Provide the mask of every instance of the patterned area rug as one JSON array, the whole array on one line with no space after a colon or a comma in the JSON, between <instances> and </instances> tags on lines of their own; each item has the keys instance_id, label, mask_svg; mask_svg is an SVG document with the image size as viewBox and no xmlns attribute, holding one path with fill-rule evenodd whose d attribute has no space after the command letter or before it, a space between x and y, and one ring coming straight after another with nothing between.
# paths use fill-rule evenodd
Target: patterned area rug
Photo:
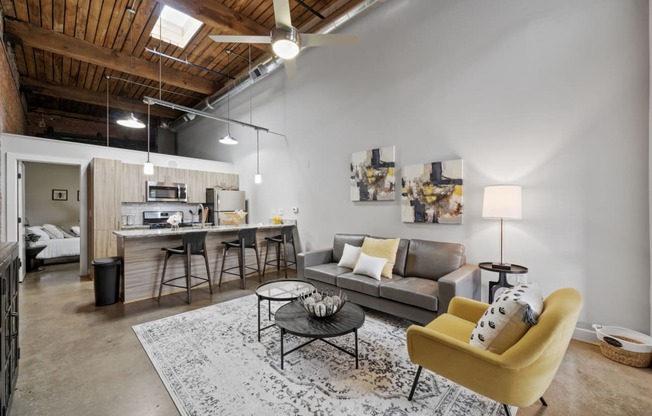
<instances>
[{"instance_id":1,"label":"patterned area rug","mask_svg":"<svg viewBox=\"0 0 652 416\"><path fill-rule=\"evenodd\" d=\"M317 341L286 356L284 370L280 369L280 331L274 327L263 332L261 342L257 341L256 325L257 320L256 297L252 295L194 311L135 326L134 330L182 415L262 415L266 414L289 415L440 415L445 416L504 415L501 405L474 393L428 371L423 370L413 402L407 400L416 369L407 356L405 331L410 322L366 309L366 320L359 332L360 365L356 371L355 359L322 342ZM352 350L354 341L352 334L330 340L343 348ZM286 352L306 339L286 335ZM263 302L261 315L266 316L267 302Z\"/></svg>"}]
</instances>

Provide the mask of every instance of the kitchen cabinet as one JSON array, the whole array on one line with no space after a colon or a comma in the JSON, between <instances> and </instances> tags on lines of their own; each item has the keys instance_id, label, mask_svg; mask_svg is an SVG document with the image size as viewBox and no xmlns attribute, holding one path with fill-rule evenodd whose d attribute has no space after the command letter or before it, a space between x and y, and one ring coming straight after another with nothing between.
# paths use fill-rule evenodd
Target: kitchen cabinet
<instances>
[{"instance_id":1,"label":"kitchen cabinet","mask_svg":"<svg viewBox=\"0 0 652 416\"><path fill-rule=\"evenodd\" d=\"M0 280L2 288L0 302L0 393L0 399L1 415L9 415L18 374L18 362L20 358L19 333L19 276L20 260L18 256L18 243L0 243Z\"/></svg>"},{"instance_id":2,"label":"kitchen cabinet","mask_svg":"<svg viewBox=\"0 0 652 416\"><path fill-rule=\"evenodd\" d=\"M122 162L118 160L95 158L91 162L89 172L89 207L88 211L89 235L89 254L90 260L107 257L116 256L117 251L115 242L111 243L114 239L110 237L112 231L120 228L122 193ZM90 274L93 275L93 267Z\"/></svg>"},{"instance_id":3,"label":"kitchen cabinet","mask_svg":"<svg viewBox=\"0 0 652 416\"><path fill-rule=\"evenodd\" d=\"M144 175L143 165L122 163L122 198L121 202L138 203L146 202L146 181L150 180L150 175Z\"/></svg>"},{"instance_id":4,"label":"kitchen cabinet","mask_svg":"<svg viewBox=\"0 0 652 416\"><path fill-rule=\"evenodd\" d=\"M206 203L206 188L209 187L210 179L210 172L189 170L187 172L188 194L188 203Z\"/></svg>"}]
</instances>

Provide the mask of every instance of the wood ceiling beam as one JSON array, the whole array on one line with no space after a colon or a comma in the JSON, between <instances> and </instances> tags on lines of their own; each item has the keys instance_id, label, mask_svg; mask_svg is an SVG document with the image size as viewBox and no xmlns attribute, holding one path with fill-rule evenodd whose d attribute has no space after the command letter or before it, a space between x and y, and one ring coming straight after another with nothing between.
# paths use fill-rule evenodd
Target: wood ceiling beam
<instances>
[{"instance_id":1,"label":"wood ceiling beam","mask_svg":"<svg viewBox=\"0 0 652 416\"><path fill-rule=\"evenodd\" d=\"M79 88L57 85L34 79L20 77L21 88L33 91L32 93L49 96L106 107L106 95ZM147 105L142 102L130 100L115 96L109 96L109 107L142 114L147 114ZM152 115L159 116L168 119L175 119L183 113L174 110L157 106L151 106L150 111Z\"/></svg>"},{"instance_id":2,"label":"wood ceiling beam","mask_svg":"<svg viewBox=\"0 0 652 416\"><path fill-rule=\"evenodd\" d=\"M38 49L59 54L95 65L127 73L131 72L129 54L112 49L101 47L89 42L26 23L9 20L5 20L5 33L18 39L25 45ZM162 77L163 83L208 95L213 93L218 87L212 81L190 75L182 71L162 66ZM159 80L159 68L158 63L133 57L133 73L137 76L153 80Z\"/></svg>"}]
</instances>

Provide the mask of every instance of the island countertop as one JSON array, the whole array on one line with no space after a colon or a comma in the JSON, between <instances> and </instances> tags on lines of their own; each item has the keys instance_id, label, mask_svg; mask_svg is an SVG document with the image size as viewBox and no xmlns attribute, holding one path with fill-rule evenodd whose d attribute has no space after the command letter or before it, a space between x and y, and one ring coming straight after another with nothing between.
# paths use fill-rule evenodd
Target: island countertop
<instances>
[{"instance_id":1,"label":"island countertop","mask_svg":"<svg viewBox=\"0 0 652 416\"><path fill-rule=\"evenodd\" d=\"M206 231L206 246L211 280L217 284L220 274L223 256L223 241L232 241L237 239L238 231L243 229L257 228L258 260L252 250L246 250L246 265L253 265L260 263L262 269L268 241L264 238L280 234L281 228L288 225L293 225L295 242L298 238L296 224L243 224L236 226L231 225L182 227L177 230L165 229L137 229L113 231L117 245L117 255L122 258L121 277L121 299L126 303L158 297L160 282L166 252L160 249L167 247L178 247L184 234L192 232ZM186 256L173 256L168 263L166 277L185 276ZM192 275L207 276L205 261L202 256L191 256ZM225 258L225 267L238 266L238 256L235 252ZM164 285L162 294L169 294L186 290ZM209 295L207 286L202 291L201 286L196 289L199 297ZM225 275L224 283L234 280L240 280L235 276ZM275 244L269 254L277 259ZM173 297L169 302L175 303L179 300Z\"/></svg>"},{"instance_id":2,"label":"island countertop","mask_svg":"<svg viewBox=\"0 0 652 416\"><path fill-rule=\"evenodd\" d=\"M188 232L205 231L212 233L236 232L244 228L256 228L260 230L271 229L279 229L286 225L293 225L291 224L267 224L262 223L258 224L229 225L209 226L205 226L181 227L177 230L173 230L169 228L155 229L141 229L119 230L114 230L113 234L119 237L128 239L135 238L169 236L181 235Z\"/></svg>"}]
</instances>

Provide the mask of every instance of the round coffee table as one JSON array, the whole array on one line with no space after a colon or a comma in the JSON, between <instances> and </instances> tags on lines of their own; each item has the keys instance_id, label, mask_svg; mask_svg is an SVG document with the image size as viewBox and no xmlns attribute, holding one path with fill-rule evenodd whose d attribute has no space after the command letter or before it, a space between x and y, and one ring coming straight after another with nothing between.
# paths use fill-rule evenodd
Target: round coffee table
<instances>
[{"instance_id":1,"label":"round coffee table","mask_svg":"<svg viewBox=\"0 0 652 416\"><path fill-rule=\"evenodd\" d=\"M364 310L358 305L348 302L334 315L327 318L314 318L308 315L298 302L294 301L279 308L275 315L275 323L281 330L281 369L283 369L285 356L313 342L318 339L355 358L356 362L356 370L358 367L358 336L357 331L363 324L365 320ZM326 340L326 339L345 335L353 332L355 335L355 351L351 352ZM312 338L308 341L284 353L284 336L286 332L301 337Z\"/></svg>"},{"instance_id":2,"label":"round coffee table","mask_svg":"<svg viewBox=\"0 0 652 416\"><path fill-rule=\"evenodd\" d=\"M315 290L315 286L305 280L291 279L285 279L281 280L275 280L263 283L256 288L255 293L258 299L258 339L259 343L261 331L273 327L274 324L261 328L261 314L260 305L263 300L268 300L268 319L271 320L271 301L292 301L297 299L301 294Z\"/></svg>"}]
</instances>

